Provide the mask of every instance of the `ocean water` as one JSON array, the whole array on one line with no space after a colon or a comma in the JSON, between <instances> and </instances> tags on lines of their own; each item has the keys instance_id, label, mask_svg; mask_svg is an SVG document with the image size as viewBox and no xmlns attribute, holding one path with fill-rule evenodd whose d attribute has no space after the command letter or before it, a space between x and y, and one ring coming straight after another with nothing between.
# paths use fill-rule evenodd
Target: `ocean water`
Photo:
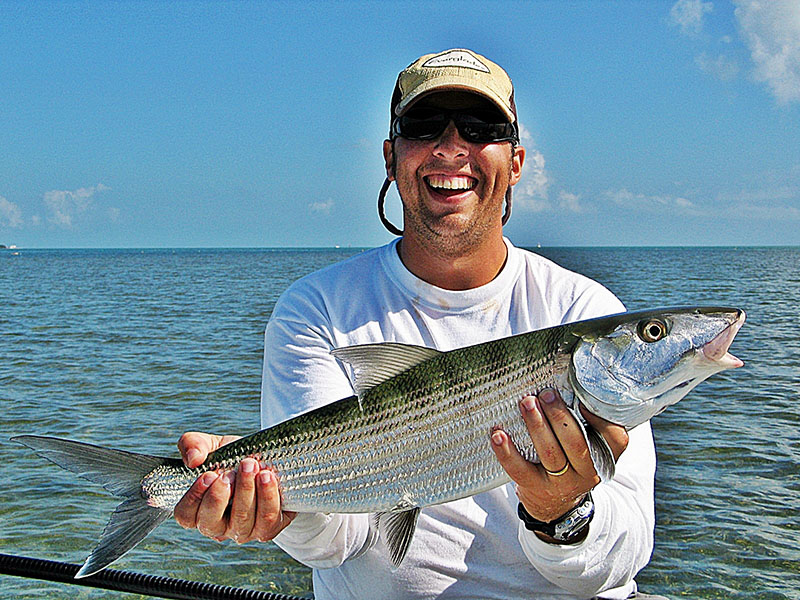
<instances>
[{"instance_id":1,"label":"ocean water","mask_svg":"<svg viewBox=\"0 0 800 600\"><path fill-rule=\"evenodd\" d=\"M304 274L350 256L359 250L42 250L0 251L0 452L5 480L0 487L0 552L79 563L92 548L117 502L104 490L42 460L7 438L22 433L50 434L151 454L173 455L180 432L192 430L245 434L257 429L263 331L276 299L289 283ZM800 309L800 248L561 248L536 251L607 285L631 309L694 304L736 305L749 315L731 350L746 362L744 368L714 376L653 422L659 461L656 486L657 524L654 557L637 579L643 591L679 598L800 599ZM169 521L114 565L121 569L306 596L311 596L311 573L272 545L216 544ZM133 596L0 575L0 598L137 598Z\"/></svg>"}]
</instances>

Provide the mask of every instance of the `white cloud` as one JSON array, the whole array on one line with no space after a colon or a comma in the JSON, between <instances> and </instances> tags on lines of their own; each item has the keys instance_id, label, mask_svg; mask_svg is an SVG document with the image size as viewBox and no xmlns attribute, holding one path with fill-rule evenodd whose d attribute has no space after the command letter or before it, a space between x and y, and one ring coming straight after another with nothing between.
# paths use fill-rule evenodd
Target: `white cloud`
<instances>
[{"instance_id":1,"label":"white cloud","mask_svg":"<svg viewBox=\"0 0 800 600\"><path fill-rule=\"evenodd\" d=\"M1 196L0 197L0 226L12 228L17 228L21 227L23 223L22 214L20 208L14 203Z\"/></svg>"},{"instance_id":2,"label":"white cloud","mask_svg":"<svg viewBox=\"0 0 800 600\"><path fill-rule=\"evenodd\" d=\"M754 77L759 81L765 82L779 103L786 104L800 100L800 3L796 0L733 0L736 5L735 13L755 66Z\"/></svg>"},{"instance_id":3,"label":"white cloud","mask_svg":"<svg viewBox=\"0 0 800 600\"><path fill-rule=\"evenodd\" d=\"M672 25L680 27L682 33L686 35L699 35L703 29L703 20L706 13L712 12L713 8L713 3L700 0L679 0L671 8L669 16L669 21Z\"/></svg>"},{"instance_id":4,"label":"white cloud","mask_svg":"<svg viewBox=\"0 0 800 600\"><path fill-rule=\"evenodd\" d=\"M573 213L582 213L587 212L587 209L581 204L579 195L561 190L559 194L559 203L562 210Z\"/></svg>"},{"instance_id":5,"label":"white cloud","mask_svg":"<svg viewBox=\"0 0 800 600\"><path fill-rule=\"evenodd\" d=\"M326 214L330 213L334 205L333 199L329 198L324 201L318 201L310 203L309 207L312 212L317 212Z\"/></svg>"},{"instance_id":6,"label":"white cloud","mask_svg":"<svg viewBox=\"0 0 800 600\"><path fill-rule=\"evenodd\" d=\"M545 167L545 160L543 154L534 147L534 141L529 131L520 123L520 141L527 151L520 182L514 188L514 206L535 212L541 212L552 208L548 199L548 191L551 181Z\"/></svg>"},{"instance_id":7,"label":"white cloud","mask_svg":"<svg viewBox=\"0 0 800 600\"><path fill-rule=\"evenodd\" d=\"M80 188L74 191L60 190L47 191L44 195L44 202L49 214L48 221L53 224L66 228L72 227L76 218L87 211L91 207L93 197L98 193L111 189L101 183L87 188Z\"/></svg>"},{"instance_id":8,"label":"white cloud","mask_svg":"<svg viewBox=\"0 0 800 600\"><path fill-rule=\"evenodd\" d=\"M745 188L732 192L721 192L716 199L723 204L750 204L757 205L761 203L768 204L773 204L776 202L787 202L800 201L800 186L792 183L772 183L768 181L762 181L758 187L749 188Z\"/></svg>"},{"instance_id":9,"label":"white cloud","mask_svg":"<svg viewBox=\"0 0 800 600\"><path fill-rule=\"evenodd\" d=\"M800 197L800 188L791 184L781 185L773 185L763 180L760 187L730 191L719 192L715 197L708 197L699 203L681 196L671 195L650 195L631 192L625 188L606 191L603 196L607 200L626 210L633 212L659 212L697 217L734 219L741 221L755 220L754 221L790 222L800 221L800 208L798 204Z\"/></svg>"},{"instance_id":10,"label":"white cloud","mask_svg":"<svg viewBox=\"0 0 800 600\"><path fill-rule=\"evenodd\" d=\"M739 72L739 66L737 62L725 55L720 55L716 58L712 58L705 51L695 58L696 65L703 71L722 81L730 81L736 78Z\"/></svg>"},{"instance_id":11,"label":"white cloud","mask_svg":"<svg viewBox=\"0 0 800 600\"><path fill-rule=\"evenodd\" d=\"M778 205L763 205L746 203L733 206L731 213L742 219L747 220L775 221L779 222L792 221L800 221L800 209L794 206Z\"/></svg>"},{"instance_id":12,"label":"white cloud","mask_svg":"<svg viewBox=\"0 0 800 600\"><path fill-rule=\"evenodd\" d=\"M672 210L685 213L695 214L699 214L700 212L696 205L690 200L679 196L665 195L650 195L631 192L625 188L617 190L608 190L603 194L606 199L624 208L635 210Z\"/></svg>"}]
</instances>

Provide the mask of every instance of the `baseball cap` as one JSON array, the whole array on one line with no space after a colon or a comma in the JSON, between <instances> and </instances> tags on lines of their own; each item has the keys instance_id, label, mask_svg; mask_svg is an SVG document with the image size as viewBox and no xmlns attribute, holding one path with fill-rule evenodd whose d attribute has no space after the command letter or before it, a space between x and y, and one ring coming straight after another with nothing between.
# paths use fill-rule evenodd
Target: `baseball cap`
<instances>
[{"instance_id":1,"label":"baseball cap","mask_svg":"<svg viewBox=\"0 0 800 600\"><path fill-rule=\"evenodd\" d=\"M476 93L492 101L513 124L517 119L513 85L508 75L499 65L468 49L451 49L438 53L424 55L403 70L398 76L392 99L392 119L400 115L416 100L426 94L437 91L464 91Z\"/></svg>"}]
</instances>

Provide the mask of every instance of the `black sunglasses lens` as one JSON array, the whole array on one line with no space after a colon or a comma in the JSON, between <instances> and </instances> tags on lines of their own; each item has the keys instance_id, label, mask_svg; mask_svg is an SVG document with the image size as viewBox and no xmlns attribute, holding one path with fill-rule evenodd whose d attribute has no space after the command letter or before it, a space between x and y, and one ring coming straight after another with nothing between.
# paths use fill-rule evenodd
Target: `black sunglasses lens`
<instances>
[{"instance_id":1,"label":"black sunglasses lens","mask_svg":"<svg viewBox=\"0 0 800 600\"><path fill-rule=\"evenodd\" d=\"M446 128L450 119L450 115L434 109L419 108L410 111L396 120L396 132L403 137L410 139L432 139L439 136Z\"/></svg>"},{"instance_id":2,"label":"black sunglasses lens","mask_svg":"<svg viewBox=\"0 0 800 600\"><path fill-rule=\"evenodd\" d=\"M509 123L489 123L478 121L468 120L456 121L459 132L466 140L477 143L488 143L511 140L515 138L515 133L513 125Z\"/></svg>"},{"instance_id":3,"label":"black sunglasses lens","mask_svg":"<svg viewBox=\"0 0 800 600\"><path fill-rule=\"evenodd\" d=\"M505 121L503 116L495 111L453 112L432 108L419 107L412 109L395 121L394 132L401 137L419 140L434 139L443 133L450 121L454 121L461 136L468 141L476 143L490 143L516 139L514 125Z\"/></svg>"}]
</instances>

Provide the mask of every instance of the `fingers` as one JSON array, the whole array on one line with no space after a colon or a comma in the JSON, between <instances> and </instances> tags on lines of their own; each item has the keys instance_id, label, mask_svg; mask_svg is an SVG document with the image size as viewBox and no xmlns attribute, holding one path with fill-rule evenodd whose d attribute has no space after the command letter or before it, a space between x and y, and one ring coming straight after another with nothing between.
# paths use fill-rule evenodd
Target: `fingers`
<instances>
[{"instance_id":1,"label":"fingers","mask_svg":"<svg viewBox=\"0 0 800 600\"><path fill-rule=\"evenodd\" d=\"M546 388L538 395L536 406L539 410L535 412L524 410L526 404L523 400L523 417L543 467L551 473L560 473L567 465L583 477L592 478L597 476L585 438L580 426L557 392ZM541 435L529 425L529 421L536 421L537 418L545 423L542 428L549 428L551 435Z\"/></svg>"},{"instance_id":2,"label":"fingers","mask_svg":"<svg viewBox=\"0 0 800 600\"><path fill-rule=\"evenodd\" d=\"M179 524L186 528L197 528L202 535L220 541L231 539L241 544L254 540L265 541L271 540L293 520L295 513L282 511L279 483L276 475L270 469L262 468L254 458L246 458L240 464L236 472L231 471L223 473L207 472L197 479L175 508L175 517Z\"/></svg>"},{"instance_id":3,"label":"fingers","mask_svg":"<svg viewBox=\"0 0 800 600\"><path fill-rule=\"evenodd\" d=\"M234 471L230 471L219 475L204 494L197 511L196 527L202 535L221 541L225 539L228 528L228 516L227 511L233 495L233 484L236 478Z\"/></svg>"},{"instance_id":4,"label":"fingers","mask_svg":"<svg viewBox=\"0 0 800 600\"><path fill-rule=\"evenodd\" d=\"M270 469L265 469L259 472L256 482L256 490L257 504L254 524L251 534L251 539L256 539L260 541L267 541L272 539L294 520L296 513L281 510L281 501L279 485L277 476Z\"/></svg>"},{"instance_id":5,"label":"fingers","mask_svg":"<svg viewBox=\"0 0 800 600\"><path fill-rule=\"evenodd\" d=\"M174 511L174 515L178 523L183 527L189 529L197 527L197 517L199 508L206 492L220 475L215 472L207 472L198 478L175 507Z\"/></svg>"},{"instance_id":6,"label":"fingers","mask_svg":"<svg viewBox=\"0 0 800 600\"><path fill-rule=\"evenodd\" d=\"M251 540L251 533L255 524L257 503L256 492L256 480L260 465L255 459L247 458L240 463L237 473L235 491L231 508L227 536L239 543L245 543Z\"/></svg>"},{"instance_id":7,"label":"fingers","mask_svg":"<svg viewBox=\"0 0 800 600\"><path fill-rule=\"evenodd\" d=\"M569 468L570 462L555 432L562 433L561 429L569 425L565 411L550 410L550 420L542 405L545 398L551 403L555 398L552 393L548 395L544 391L539 398L531 396L524 398L520 405L524 422L542 466L547 472L560 472L565 468Z\"/></svg>"},{"instance_id":8,"label":"fingers","mask_svg":"<svg viewBox=\"0 0 800 600\"><path fill-rule=\"evenodd\" d=\"M570 471L562 477L549 477L541 465L529 462L519 453L506 432L497 430L492 433L492 447L499 461L508 474L517 484L517 495L529 514L540 520L547 522L554 520L572 508L576 499L582 495L580 486L575 482L580 479L574 471Z\"/></svg>"},{"instance_id":9,"label":"fingers","mask_svg":"<svg viewBox=\"0 0 800 600\"><path fill-rule=\"evenodd\" d=\"M535 480L540 480L542 476L537 466L527 461L519 452L512 442L508 434L504 430L497 429L491 434L492 448L501 465L507 473L515 482L525 484L535 484Z\"/></svg>"}]
</instances>

